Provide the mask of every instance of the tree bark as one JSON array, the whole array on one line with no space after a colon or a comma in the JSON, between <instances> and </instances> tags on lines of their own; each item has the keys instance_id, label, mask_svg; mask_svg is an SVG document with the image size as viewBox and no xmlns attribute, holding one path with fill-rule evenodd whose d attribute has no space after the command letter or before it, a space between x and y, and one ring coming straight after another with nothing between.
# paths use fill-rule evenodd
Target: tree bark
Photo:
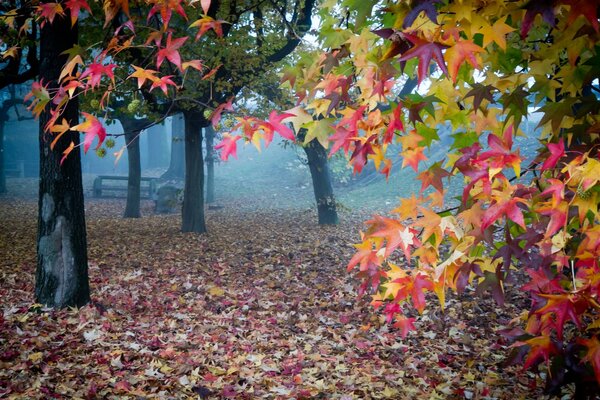
<instances>
[{"instance_id":1,"label":"tree bark","mask_svg":"<svg viewBox=\"0 0 600 400\"><path fill-rule=\"evenodd\" d=\"M339 222L333 190L328 162L327 153L326 149L316 140L313 140L303 147L308 159L308 163L311 175L313 185L313 189L317 205L318 215L318 223L321 225L333 225Z\"/></svg>"},{"instance_id":2,"label":"tree bark","mask_svg":"<svg viewBox=\"0 0 600 400\"><path fill-rule=\"evenodd\" d=\"M122 119L121 121L124 129L128 156L128 181L126 207L124 213L124 218L141 218L140 205L141 164L140 155L140 144L139 137L141 130L133 124L126 122Z\"/></svg>"},{"instance_id":3,"label":"tree bark","mask_svg":"<svg viewBox=\"0 0 600 400\"><path fill-rule=\"evenodd\" d=\"M82 306L90 301L87 258L87 248L81 168L81 158L79 148L79 132L67 131L52 151L50 147L51 140L44 131L44 127L50 118L50 110L46 109L40 116L40 170L38 216L37 261L35 296L37 302L53 307ZM53 23L46 23L42 29L40 37L40 77L51 91L56 88L59 75L67 57L63 52L73 47L77 42L78 35L77 24L73 28L67 14L65 18L56 18ZM72 126L78 123L78 105L76 97L65 106L62 116ZM61 164L62 153L72 142L76 147Z\"/></svg>"},{"instance_id":4,"label":"tree bark","mask_svg":"<svg viewBox=\"0 0 600 400\"><path fill-rule=\"evenodd\" d=\"M206 160L207 172L206 177L207 181L206 184L206 202L209 204L215 202L215 194L214 171L214 142L215 132L213 126L209 124L205 129L206 143Z\"/></svg>"},{"instance_id":5,"label":"tree bark","mask_svg":"<svg viewBox=\"0 0 600 400\"><path fill-rule=\"evenodd\" d=\"M174 179L183 180L185 175L185 144L184 133L185 129L184 124L184 118L182 114L173 115L172 122L172 135L171 156L168 170L160 178L165 180Z\"/></svg>"},{"instance_id":6,"label":"tree bark","mask_svg":"<svg viewBox=\"0 0 600 400\"><path fill-rule=\"evenodd\" d=\"M6 118L0 114L0 194L6 193L7 189L6 188L5 161L4 163L4 129L6 121Z\"/></svg>"},{"instance_id":7,"label":"tree bark","mask_svg":"<svg viewBox=\"0 0 600 400\"><path fill-rule=\"evenodd\" d=\"M204 166L202 150L202 127L207 124L201 112L195 111L187 111L184 113L185 131L185 178L184 197L182 211L182 232L191 232L202 233L206 232L204 213Z\"/></svg>"}]
</instances>

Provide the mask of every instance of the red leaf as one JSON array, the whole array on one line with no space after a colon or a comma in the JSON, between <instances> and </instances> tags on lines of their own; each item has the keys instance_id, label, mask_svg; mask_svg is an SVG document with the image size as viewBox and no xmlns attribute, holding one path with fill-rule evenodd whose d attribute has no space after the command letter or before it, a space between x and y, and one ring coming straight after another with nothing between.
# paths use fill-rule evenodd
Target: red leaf
<instances>
[{"instance_id":1,"label":"red leaf","mask_svg":"<svg viewBox=\"0 0 600 400\"><path fill-rule=\"evenodd\" d=\"M168 95L168 90L167 86L169 85L173 86L177 86L175 82L170 79L173 75L168 75L160 78L156 78L153 82L151 86L150 91L151 91L157 87L158 87L162 90L165 95Z\"/></svg>"},{"instance_id":2,"label":"red leaf","mask_svg":"<svg viewBox=\"0 0 600 400\"><path fill-rule=\"evenodd\" d=\"M557 354L558 350L556 346L552 340L549 336L539 336L530 339L524 342L519 342L515 345L521 345L525 344L530 346L530 350L526 359L524 366L525 370L535 365L539 364L541 357L548 363L549 359L552 354Z\"/></svg>"},{"instance_id":3,"label":"red leaf","mask_svg":"<svg viewBox=\"0 0 600 400\"><path fill-rule=\"evenodd\" d=\"M600 382L600 342L597 336L589 339L579 339L578 342L586 347L587 349L586 355L582 359L582 361L586 361L590 363L594 371L597 382Z\"/></svg>"},{"instance_id":4,"label":"red leaf","mask_svg":"<svg viewBox=\"0 0 600 400\"><path fill-rule=\"evenodd\" d=\"M418 72L418 82L419 85L428 72L430 63L432 58L435 60L443 72L447 75L449 75L446 66L442 52L447 46L441 44L436 42L429 42L415 35L409 34L405 34L405 37L411 41L415 46L409 50L398 59L401 61L406 61L412 58L416 57L419 59Z\"/></svg>"},{"instance_id":5,"label":"red leaf","mask_svg":"<svg viewBox=\"0 0 600 400\"><path fill-rule=\"evenodd\" d=\"M555 167L561 157L562 158L565 154L565 150L564 143L561 138L558 143L550 143L546 146L551 154L545 160L541 168L541 172L551 168Z\"/></svg>"},{"instance_id":6,"label":"red leaf","mask_svg":"<svg viewBox=\"0 0 600 400\"><path fill-rule=\"evenodd\" d=\"M230 155L237 159L237 152L236 154L237 148L236 141L242 138L239 136L232 136L228 134L223 134L223 140L213 148L216 150L222 149L220 156L222 160L226 161Z\"/></svg>"},{"instance_id":7,"label":"red leaf","mask_svg":"<svg viewBox=\"0 0 600 400\"><path fill-rule=\"evenodd\" d=\"M84 140L84 151L86 154L95 137L98 137L98 144L96 148L97 149L101 146L106 136L106 133L105 129L95 116L82 111L82 115L85 117L85 121L71 128L73 130L79 131L85 133Z\"/></svg>"},{"instance_id":8,"label":"red leaf","mask_svg":"<svg viewBox=\"0 0 600 400\"><path fill-rule=\"evenodd\" d=\"M167 40L166 47L159 50L157 54L157 68L159 68L164 60L166 58L175 65L181 70L181 58L178 50L189 37L184 37L173 39L171 34L169 33Z\"/></svg>"},{"instance_id":9,"label":"red leaf","mask_svg":"<svg viewBox=\"0 0 600 400\"><path fill-rule=\"evenodd\" d=\"M272 125L273 129L279 133L283 137L292 141L296 139L293 131L287 126L281 123L282 120L291 117L295 117L295 114L285 113L278 115L275 111L271 111L268 121Z\"/></svg>"},{"instance_id":10,"label":"red leaf","mask_svg":"<svg viewBox=\"0 0 600 400\"><path fill-rule=\"evenodd\" d=\"M84 9L91 14L91 10L86 0L67 0L65 4L66 8L70 10L71 19L72 27L76 23L79 17L80 10L83 8Z\"/></svg>"},{"instance_id":11,"label":"red leaf","mask_svg":"<svg viewBox=\"0 0 600 400\"><path fill-rule=\"evenodd\" d=\"M558 339L562 341L563 333L563 329L566 321L570 320L576 324L581 329L581 321L579 320L578 313L576 308L581 307L584 303L587 308L587 305L585 301L581 302L579 298L574 295L566 294L539 294L539 296L546 299L546 304L535 312L537 314L544 314L553 313L555 316L555 320L551 322L557 332Z\"/></svg>"},{"instance_id":12,"label":"red leaf","mask_svg":"<svg viewBox=\"0 0 600 400\"><path fill-rule=\"evenodd\" d=\"M396 317L396 321L393 325L395 328L400 329L400 333L402 338L406 338L406 337L410 331L412 331L416 329L414 325L415 318L407 318L403 316L398 316L400 317Z\"/></svg>"}]
</instances>

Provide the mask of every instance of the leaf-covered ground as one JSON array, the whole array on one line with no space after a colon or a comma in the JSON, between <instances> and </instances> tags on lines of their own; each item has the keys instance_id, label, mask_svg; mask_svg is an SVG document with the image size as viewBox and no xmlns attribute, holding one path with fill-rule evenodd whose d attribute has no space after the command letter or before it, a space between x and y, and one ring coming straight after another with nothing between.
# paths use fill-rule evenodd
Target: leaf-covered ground
<instances>
[{"instance_id":1,"label":"leaf-covered ground","mask_svg":"<svg viewBox=\"0 0 600 400\"><path fill-rule=\"evenodd\" d=\"M209 235L180 234L178 216L152 216L152 203L144 202L142 220L122 220L123 200L90 200L86 206L93 303L79 310L51 311L34 306L32 295L34 286L36 202L10 197L0 198L0 311L0 398L39 399L64 398L134 399L153 398L176 399L292 399L348 399L497 398L501 399L540 398L540 383L533 375L516 368L503 368L501 364L508 347L494 330L520 312L521 299L510 296L504 309L469 294L460 299L452 296L444 313L432 306L417 320L418 331L405 339L382 323L365 299L356 299L356 281L344 269L365 215L356 211L342 213L342 224L335 227L316 227L314 213L303 208L271 208L245 201L223 201L221 209L207 211Z\"/></svg>"}]
</instances>

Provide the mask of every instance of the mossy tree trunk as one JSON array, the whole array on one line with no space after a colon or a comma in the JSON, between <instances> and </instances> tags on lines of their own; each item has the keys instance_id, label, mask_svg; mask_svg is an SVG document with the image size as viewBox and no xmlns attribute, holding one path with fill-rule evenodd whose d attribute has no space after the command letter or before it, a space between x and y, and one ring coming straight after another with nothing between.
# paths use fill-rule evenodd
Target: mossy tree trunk
<instances>
[{"instance_id":1,"label":"mossy tree trunk","mask_svg":"<svg viewBox=\"0 0 600 400\"><path fill-rule=\"evenodd\" d=\"M40 171L38 217L37 262L35 293L36 301L51 307L84 306L90 299L87 258L87 247L80 151L72 151L61 165L62 152L73 142L78 150L79 140L79 132L68 131L57 143L54 149L50 149L51 142L44 131L44 127L51 116L49 108L41 114L39 123L40 131ZM78 34L77 25L72 27L69 16L62 18L56 18L53 23L46 23L40 33L40 77L51 91L57 87L57 81L62 68L67 59L65 52L77 43ZM71 126L78 124L78 105L76 97L66 105L61 117L65 118Z\"/></svg>"}]
</instances>

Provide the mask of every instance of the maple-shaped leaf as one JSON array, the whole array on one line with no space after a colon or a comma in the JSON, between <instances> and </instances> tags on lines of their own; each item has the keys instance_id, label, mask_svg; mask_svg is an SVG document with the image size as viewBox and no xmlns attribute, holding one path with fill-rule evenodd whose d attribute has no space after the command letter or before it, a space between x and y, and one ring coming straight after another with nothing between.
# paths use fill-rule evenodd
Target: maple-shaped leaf
<instances>
[{"instance_id":1,"label":"maple-shaped leaf","mask_svg":"<svg viewBox=\"0 0 600 400\"><path fill-rule=\"evenodd\" d=\"M374 242L371 240L366 240L361 243L354 246L357 250L349 262L347 267L347 271L350 271L359 265L361 271L364 271L368 269L370 265L381 266L381 257L377 256L378 245L374 250L373 246Z\"/></svg>"},{"instance_id":2,"label":"maple-shaped leaf","mask_svg":"<svg viewBox=\"0 0 600 400\"><path fill-rule=\"evenodd\" d=\"M89 82L88 84L92 89L100 85L101 79L105 75L110 79L114 81L114 70L117 64L111 63L105 65L99 62L94 62L87 67L83 72L80 77L80 81L88 77Z\"/></svg>"},{"instance_id":3,"label":"maple-shaped leaf","mask_svg":"<svg viewBox=\"0 0 600 400\"><path fill-rule=\"evenodd\" d=\"M447 62L449 75L454 83L456 83L459 68L466 60L474 69L481 69L480 61L476 54L485 51L481 47L469 40L460 40L454 45L446 50L444 57Z\"/></svg>"},{"instance_id":4,"label":"maple-shaped leaf","mask_svg":"<svg viewBox=\"0 0 600 400\"><path fill-rule=\"evenodd\" d=\"M404 127L401 114L402 110L402 103L401 103L394 107L390 117L390 119L383 138L383 143L387 144L391 143L395 132L397 131L404 131Z\"/></svg>"},{"instance_id":5,"label":"maple-shaped leaf","mask_svg":"<svg viewBox=\"0 0 600 400\"><path fill-rule=\"evenodd\" d=\"M79 14L82 8L91 14L91 10L89 5L86 0L67 0L65 4L66 8L70 11L71 19L72 26L74 26L77 21L79 17Z\"/></svg>"},{"instance_id":6,"label":"maple-shaped leaf","mask_svg":"<svg viewBox=\"0 0 600 400\"><path fill-rule=\"evenodd\" d=\"M334 142L328 155L331 156L337 152L340 148L344 148L344 152L347 156L351 146L354 142L352 139L356 136L356 132L350 130L345 127L338 124L335 127L335 133L330 136L328 140Z\"/></svg>"},{"instance_id":7,"label":"maple-shaped leaf","mask_svg":"<svg viewBox=\"0 0 600 400\"><path fill-rule=\"evenodd\" d=\"M399 58L400 61L406 61L416 57L419 61L417 73L419 85L428 73L431 60L433 58L443 72L447 75L449 75L446 66L442 50L449 47L440 43L428 41L415 35L406 33L405 37L412 42L414 46Z\"/></svg>"},{"instance_id":8,"label":"maple-shaped leaf","mask_svg":"<svg viewBox=\"0 0 600 400\"><path fill-rule=\"evenodd\" d=\"M202 71L204 67L201 60L191 60L182 63L182 70L185 71L190 67L195 69L199 71Z\"/></svg>"},{"instance_id":9,"label":"maple-shaped leaf","mask_svg":"<svg viewBox=\"0 0 600 400\"><path fill-rule=\"evenodd\" d=\"M402 165L403 169L407 165L412 167L415 172L418 172L418 166L419 162L427 160L427 157L423 153L424 147L415 147L417 148L408 149L400 153L403 159Z\"/></svg>"},{"instance_id":10,"label":"maple-shaped leaf","mask_svg":"<svg viewBox=\"0 0 600 400\"><path fill-rule=\"evenodd\" d=\"M84 133L84 152L87 153L95 137L99 138L96 148L97 150L102 144L106 136L106 132L104 127L96 117L86 112L82 112L83 117L84 116L85 120L84 122L72 127L71 130L82 132Z\"/></svg>"},{"instance_id":11,"label":"maple-shaped leaf","mask_svg":"<svg viewBox=\"0 0 600 400\"><path fill-rule=\"evenodd\" d=\"M417 231L406 226L396 219L379 216L374 216L376 217L366 223L372 225L373 232L369 234L369 237L380 237L386 239L386 246L385 257L387 257L395 251L399 247L401 248L408 262L411 258L410 251L411 247L416 247L420 245L420 243L416 235Z\"/></svg>"},{"instance_id":12,"label":"maple-shaped leaf","mask_svg":"<svg viewBox=\"0 0 600 400\"><path fill-rule=\"evenodd\" d=\"M43 3L37 6L36 10L38 14L40 19L42 20L40 25L43 27L46 22L53 23L56 16L64 16L64 10L61 4L56 2L46 2L48 3Z\"/></svg>"},{"instance_id":13,"label":"maple-shaped leaf","mask_svg":"<svg viewBox=\"0 0 600 400\"><path fill-rule=\"evenodd\" d=\"M417 177L421 182L421 186L420 193L422 193L430 186L434 187L437 191L443 193L443 184L442 179L451 176L449 172L441 167L441 162L435 162L432 166L420 173Z\"/></svg>"},{"instance_id":14,"label":"maple-shaped leaf","mask_svg":"<svg viewBox=\"0 0 600 400\"><path fill-rule=\"evenodd\" d=\"M49 148L53 151L56 144L62 135L71 129L71 128L66 118L63 118L60 125L55 123L48 127L46 130L49 130L53 135L54 133L55 137L51 143Z\"/></svg>"},{"instance_id":15,"label":"maple-shaped leaf","mask_svg":"<svg viewBox=\"0 0 600 400\"><path fill-rule=\"evenodd\" d=\"M289 118L295 117L296 115L288 113L283 113L278 115L276 111L271 111L268 121L272 126L274 130L280 134L283 137L291 141L295 141L295 136L293 131L287 126L282 123L282 120Z\"/></svg>"},{"instance_id":16,"label":"maple-shaped leaf","mask_svg":"<svg viewBox=\"0 0 600 400\"><path fill-rule=\"evenodd\" d=\"M393 325L393 327L398 329L400 330L400 334L403 339L405 339L409 332L414 330L416 329L414 325L415 319L416 318L409 318L402 316L397 316Z\"/></svg>"},{"instance_id":17,"label":"maple-shaped leaf","mask_svg":"<svg viewBox=\"0 0 600 400\"><path fill-rule=\"evenodd\" d=\"M230 154L237 159L237 143L236 145L237 140L241 139L241 136L235 135L235 136L225 133L221 142L214 147L215 150L221 150L220 156L223 161L227 161Z\"/></svg>"},{"instance_id":18,"label":"maple-shaped leaf","mask_svg":"<svg viewBox=\"0 0 600 400\"><path fill-rule=\"evenodd\" d=\"M171 19L173 10L180 15L187 21L187 16L181 4L181 0L170 0L162 2L164 1L154 3L154 5L148 13L147 18L148 22L156 13L160 13L164 28L167 28Z\"/></svg>"},{"instance_id":19,"label":"maple-shaped leaf","mask_svg":"<svg viewBox=\"0 0 600 400\"><path fill-rule=\"evenodd\" d=\"M484 99L488 101L491 105L495 103L493 92L497 90L493 85L483 85L479 83L472 84L472 89L466 94L464 98L473 97L473 106L474 110L478 110L481 104Z\"/></svg>"},{"instance_id":20,"label":"maple-shaped leaf","mask_svg":"<svg viewBox=\"0 0 600 400\"><path fill-rule=\"evenodd\" d=\"M541 171L544 171L548 169L554 168L560 159L565 156L565 148L563 139L559 139L558 143L548 143L547 146L550 155L546 157L541 167Z\"/></svg>"},{"instance_id":21,"label":"maple-shaped leaf","mask_svg":"<svg viewBox=\"0 0 600 400\"><path fill-rule=\"evenodd\" d=\"M157 71L149 69L145 69L132 65L134 72L128 78L137 78L138 88L142 87L146 80L150 80L152 83L159 79L155 75Z\"/></svg>"},{"instance_id":22,"label":"maple-shaped leaf","mask_svg":"<svg viewBox=\"0 0 600 400\"><path fill-rule=\"evenodd\" d=\"M394 282L400 283L401 287L398 292L397 296L395 300L400 301L409 297L410 298L415 308L421 315L426 306L425 291L433 291L433 284L430 277L423 273L418 272L414 275L410 275L403 278L396 279Z\"/></svg>"},{"instance_id":23,"label":"maple-shaped leaf","mask_svg":"<svg viewBox=\"0 0 600 400\"><path fill-rule=\"evenodd\" d=\"M539 13L541 15L544 21L553 27L556 25L556 18L555 14L556 0L529 0L523 7L526 11L521 27L521 37L525 38L530 30L535 18Z\"/></svg>"},{"instance_id":24,"label":"maple-shaped leaf","mask_svg":"<svg viewBox=\"0 0 600 400\"><path fill-rule=\"evenodd\" d=\"M406 28L410 27L421 12L424 12L431 21L437 24L437 10L435 4L440 3L441 0L419 0L414 2L411 10L406 15L403 22L402 27Z\"/></svg>"},{"instance_id":25,"label":"maple-shaped leaf","mask_svg":"<svg viewBox=\"0 0 600 400\"><path fill-rule=\"evenodd\" d=\"M597 14L598 7L600 6L598 0L563 0L562 3L570 5L570 9L569 13L568 20L569 25L573 23L579 16L584 16L593 27L597 34L600 30L599 22Z\"/></svg>"},{"instance_id":26,"label":"maple-shaped leaf","mask_svg":"<svg viewBox=\"0 0 600 400\"><path fill-rule=\"evenodd\" d=\"M50 101L51 98L47 88L43 83L43 79L38 82L33 82L31 86L31 90L24 98L24 102L31 100L31 104L27 107L33 114L37 119Z\"/></svg>"},{"instance_id":27,"label":"maple-shaped leaf","mask_svg":"<svg viewBox=\"0 0 600 400\"><path fill-rule=\"evenodd\" d=\"M208 30L212 29L218 37L223 37L223 31L222 24L226 21L216 20L206 15L203 16L203 17L193 22L189 27L197 27L198 31L195 37L195 41L196 40L200 39Z\"/></svg>"},{"instance_id":28,"label":"maple-shaped leaf","mask_svg":"<svg viewBox=\"0 0 600 400\"><path fill-rule=\"evenodd\" d=\"M105 20L104 27L106 28L113 19L122 11L125 15L129 16L129 0L105 0L103 6L105 16Z\"/></svg>"},{"instance_id":29,"label":"maple-shaped leaf","mask_svg":"<svg viewBox=\"0 0 600 400\"><path fill-rule=\"evenodd\" d=\"M551 313L555 314L555 319L552 324L556 331L559 340L562 340L564 327L567 320L571 320L577 327L581 329L581 322L579 316L587 307L587 302L576 295L567 293L563 294L539 294L540 297L546 299L546 304L534 312L539 315Z\"/></svg>"},{"instance_id":30,"label":"maple-shaped leaf","mask_svg":"<svg viewBox=\"0 0 600 400\"><path fill-rule=\"evenodd\" d=\"M481 229L485 229L504 216L516 223L525 229L525 225L522 211L518 206L519 203L524 203L525 201L519 198L512 198L505 201L498 201L488 208L485 213L482 220Z\"/></svg>"},{"instance_id":31,"label":"maple-shaped leaf","mask_svg":"<svg viewBox=\"0 0 600 400\"><path fill-rule=\"evenodd\" d=\"M375 139L375 136L372 136L367 139L361 138L355 141L355 147L350 159L353 166L353 173L356 174L361 172L364 166L367 163L369 154L375 154L372 143Z\"/></svg>"},{"instance_id":32,"label":"maple-shaped leaf","mask_svg":"<svg viewBox=\"0 0 600 400\"><path fill-rule=\"evenodd\" d=\"M595 374L596 381L600 383L600 341L598 336L594 336L591 338L582 338L578 339L578 344L585 346L587 350L585 354L582 359L582 361L588 362L591 364Z\"/></svg>"},{"instance_id":33,"label":"maple-shaped leaf","mask_svg":"<svg viewBox=\"0 0 600 400\"><path fill-rule=\"evenodd\" d=\"M538 364L543 360L547 363L549 363L550 356L559 353L558 348L550 336L537 336L522 342L515 343L514 347L525 345L529 346L530 348L525 361L524 368L527 369Z\"/></svg>"},{"instance_id":34,"label":"maple-shaped leaf","mask_svg":"<svg viewBox=\"0 0 600 400\"><path fill-rule=\"evenodd\" d=\"M503 19L498 19L493 25L485 24L479 31L483 36L483 40L482 47L486 48L490 43L495 42L502 50L506 50L506 35L509 33L514 31L515 29L506 24L507 17Z\"/></svg>"},{"instance_id":35,"label":"maple-shaped leaf","mask_svg":"<svg viewBox=\"0 0 600 400\"><path fill-rule=\"evenodd\" d=\"M216 127L221 118L222 113L225 111L233 111L233 102L234 98L232 97L225 103L219 104L212 113L210 117L210 120L214 128L215 127Z\"/></svg>"},{"instance_id":36,"label":"maple-shaped leaf","mask_svg":"<svg viewBox=\"0 0 600 400\"><path fill-rule=\"evenodd\" d=\"M172 39L172 35L170 32L167 37L167 41L165 47L158 50L157 55L157 67L159 69L165 58L167 59L181 70L181 57L178 50L184 43L188 38L187 36L179 38Z\"/></svg>"},{"instance_id":37,"label":"maple-shaped leaf","mask_svg":"<svg viewBox=\"0 0 600 400\"><path fill-rule=\"evenodd\" d=\"M176 83L170 78L174 76L172 75L169 75L158 78L156 78L153 82L150 88L150 92L151 91L157 87L161 89L165 95L168 95L168 85L175 86L177 86Z\"/></svg>"}]
</instances>

